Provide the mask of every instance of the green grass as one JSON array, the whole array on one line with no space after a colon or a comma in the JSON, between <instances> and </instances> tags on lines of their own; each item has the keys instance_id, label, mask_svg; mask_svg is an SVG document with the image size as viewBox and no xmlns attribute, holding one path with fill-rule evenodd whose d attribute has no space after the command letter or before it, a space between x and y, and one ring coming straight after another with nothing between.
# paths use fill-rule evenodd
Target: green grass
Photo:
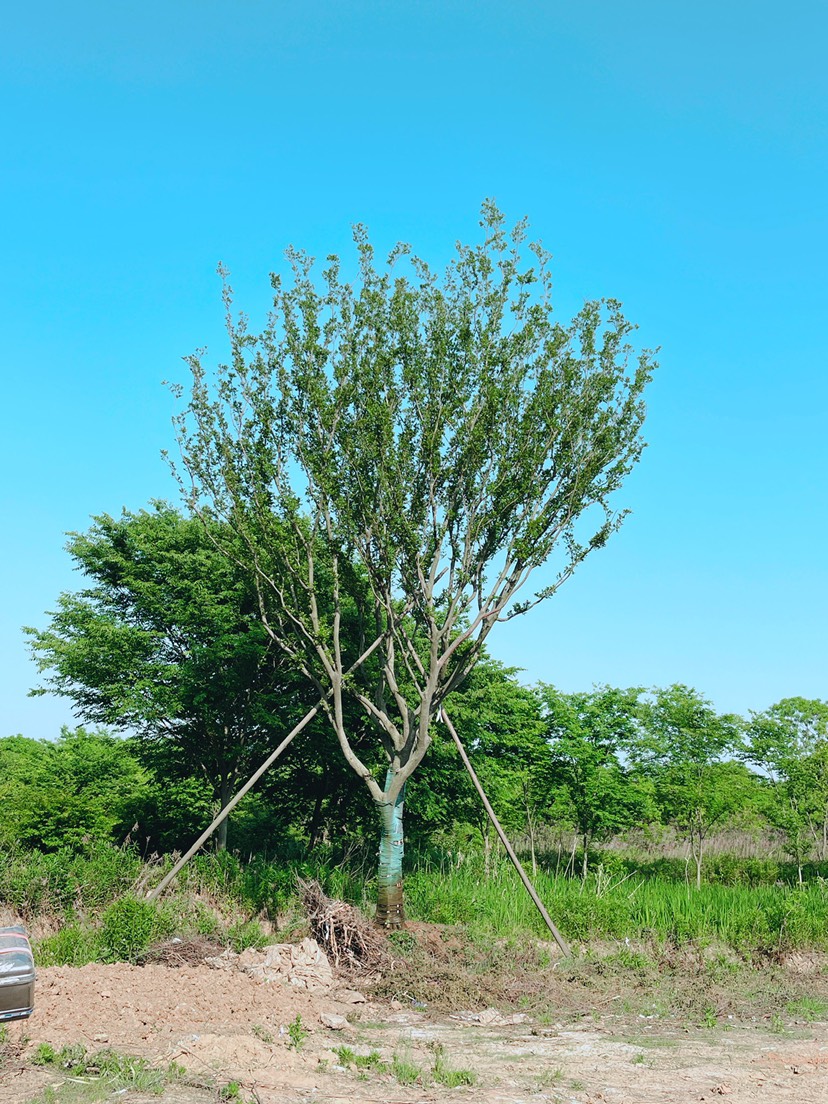
<instances>
[{"instance_id":1,"label":"green grass","mask_svg":"<svg viewBox=\"0 0 828 1104\"><path fill-rule=\"evenodd\" d=\"M828 885L820 881L801 887L704 884L700 889L671 881L630 879L601 884L597 877L585 882L538 873L534 884L559 927L571 941L585 941L594 938L671 941L676 944L720 942L740 951L773 952L796 948L828 948ZM502 864L487 880L471 865L441 872L421 866L406 878L407 909L411 919L447 924L461 924L498 936L524 930L543 935L547 931L512 869Z\"/></svg>"},{"instance_id":2,"label":"green grass","mask_svg":"<svg viewBox=\"0 0 828 1104\"><path fill-rule=\"evenodd\" d=\"M64 1104L99 1101L126 1092L142 1092L160 1096L167 1086L183 1080L185 1070L173 1062L163 1067L154 1067L144 1059L108 1049L100 1050L90 1055L81 1043L56 1049L46 1043L41 1043L32 1060L34 1064L55 1069L70 1080L58 1087L48 1087L30 1104Z\"/></svg>"},{"instance_id":3,"label":"green grass","mask_svg":"<svg viewBox=\"0 0 828 1104\"><path fill-rule=\"evenodd\" d=\"M394 1055L392 1059L391 1068L391 1073L400 1085L412 1085L418 1083L422 1077L422 1070L407 1057L398 1055Z\"/></svg>"},{"instance_id":4,"label":"green grass","mask_svg":"<svg viewBox=\"0 0 828 1104\"><path fill-rule=\"evenodd\" d=\"M149 905L133 887L152 883L170 863L168 858L148 869L131 849L95 846L83 853L59 852L46 855L17 849L0 854L0 903L27 919L43 915L62 919L60 931L42 940L36 949L38 963L80 965L92 961L136 960L151 943L173 935L204 934L228 941L237 950L264 944L265 935L255 915L301 917L295 890L296 875L319 878L326 892L371 912L375 890L372 863L366 859L336 866L325 862L323 853L313 860L281 862L253 858L248 864L227 853L199 855L178 880L176 892L159 906ZM804 885L760 884L763 873L778 873L779 865L744 859L745 877L739 877L740 864L734 857L716 856L721 880L704 883L700 889L676 879L673 861L642 863L646 876L635 873L630 861L607 854L605 865L596 864L586 882L540 869L535 879L538 891L564 935L575 945L596 939L627 940L638 944L723 945L750 959L798 949L828 950L828 881L818 876ZM505 861L495 861L488 877L474 855L458 865L437 853L413 859L405 879L407 910L410 919L445 925L462 925L475 934L503 938L549 935L515 873ZM410 932L391 936L396 955L405 959L414 950ZM631 961L630 970L646 967Z\"/></svg>"},{"instance_id":5,"label":"green grass","mask_svg":"<svg viewBox=\"0 0 828 1104\"><path fill-rule=\"evenodd\" d=\"M469 1086L475 1084L477 1077L471 1070L454 1068L447 1061L443 1045L439 1043L433 1043L429 1046L435 1056L431 1073L434 1081L448 1088L456 1088L462 1086Z\"/></svg>"},{"instance_id":6,"label":"green grass","mask_svg":"<svg viewBox=\"0 0 828 1104\"><path fill-rule=\"evenodd\" d=\"M94 844L81 851L67 849L46 853L18 848L0 849L0 901L17 914L26 917L43 914L64 915L80 908L85 912L104 906L133 885L141 872L143 863L135 851L106 844Z\"/></svg>"},{"instance_id":7,"label":"green grass","mask_svg":"<svg viewBox=\"0 0 828 1104\"><path fill-rule=\"evenodd\" d=\"M803 1020L807 1023L828 1021L828 1002L815 998L805 996L790 1002L786 1005L786 1012L793 1018Z\"/></svg>"}]
</instances>

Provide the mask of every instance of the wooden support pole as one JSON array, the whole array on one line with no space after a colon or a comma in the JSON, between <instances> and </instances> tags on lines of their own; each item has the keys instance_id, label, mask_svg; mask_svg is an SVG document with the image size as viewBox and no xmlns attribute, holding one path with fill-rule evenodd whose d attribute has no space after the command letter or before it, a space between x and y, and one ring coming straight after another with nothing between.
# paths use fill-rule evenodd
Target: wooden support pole
<instances>
[{"instance_id":1,"label":"wooden support pole","mask_svg":"<svg viewBox=\"0 0 828 1104\"><path fill-rule=\"evenodd\" d=\"M571 949L549 915L511 845L486 795L453 724L443 708L441 712L441 717L454 741L466 769L480 797L484 807L509 857L526 889L563 954L568 958L571 954Z\"/></svg>"},{"instance_id":2,"label":"wooden support pole","mask_svg":"<svg viewBox=\"0 0 828 1104\"><path fill-rule=\"evenodd\" d=\"M159 897L180 871L210 837L216 829L295 738L317 714L322 707L322 701L319 701L292 730L249 779L221 810L209 826L163 878L159 884L147 893L146 899L151 901Z\"/></svg>"},{"instance_id":3,"label":"wooden support pole","mask_svg":"<svg viewBox=\"0 0 828 1104\"><path fill-rule=\"evenodd\" d=\"M164 877L159 884L147 893L146 899L152 901L159 897L180 871L210 837L216 829L295 738L318 713L325 703L334 694L331 688L291 731L234 796L220 811L210 825ZM376 650L383 638L378 636L374 641L348 669L345 673L346 677L354 671Z\"/></svg>"}]
</instances>

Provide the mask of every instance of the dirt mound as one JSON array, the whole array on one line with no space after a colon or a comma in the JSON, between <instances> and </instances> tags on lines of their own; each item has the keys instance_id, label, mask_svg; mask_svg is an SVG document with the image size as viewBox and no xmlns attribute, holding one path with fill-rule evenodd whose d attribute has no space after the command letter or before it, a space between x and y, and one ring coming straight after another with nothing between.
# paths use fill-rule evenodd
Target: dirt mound
<instances>
[{"instance_id":1,"label":"dirt mound","mask_svg":"<svg viewBox=\"0 0 828 1104\"><path fill-rule=\"evenodd\" d=\"M291 985L271 984L236 970L217 970L205 965L178 965L175 969L159 965L135 966L123 963L110 965L92 964L80 968L54 967L39 970L36 986L36 1011L29 1023L29 1034L59 1045L72 1042L103 1043L113 1047L130 1049L150 1041L156 1046L206 1032L231 1035L255 1025L274 1037L298 1016L310 1026L316 1024L321 1010L345 1015L353 1006L327 993L314 994Z\"/></svg>"}]
</instances>

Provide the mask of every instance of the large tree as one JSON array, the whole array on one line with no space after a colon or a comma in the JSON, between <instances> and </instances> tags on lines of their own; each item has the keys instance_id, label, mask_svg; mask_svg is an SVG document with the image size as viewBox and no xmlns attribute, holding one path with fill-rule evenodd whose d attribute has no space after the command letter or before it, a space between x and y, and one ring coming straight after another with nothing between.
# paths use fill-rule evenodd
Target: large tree
<instances>
[{"instance_id":1,"label":"large tree","mask_svg":"<svg viewBox=\"0 0 828 1104\"><path fill-rule=\"evenodd\" d=\"M319 282L309 256L289 249L290 278L273 277L273 310L263 331L251 333L244 316L233 317L231 288L224 283L231 358L211 376L198 354L189 358L193 388L178 423L183 468L178 468L191 508L226 524L244 551L230 550L256 580L264 624L277 646L290 651L319 695L342 752L377 804L381 826L378 920L391 926L402 922L402 813L405 785L428 751L442 706L473 668L494 625L524 612L556 591L588 553L604 544L623 519L610 500L642 453L643 394L653 366L649 353L632 354L629 325L615 300L589 301L567 325L553 319L548 256L538 244L527 246L524 222L508 233L497 207L487 202L482 213L482 242L458 248L442 278L400 244L379 267L364 227L355 228L359 262L355 282L344 280L339 259L331 256ZM378 772L355 748L349 728L348 697L356 701L373 727L388 769ZM526 594L532 572L550 562L540 590ZM355 572L365 588L352 585Z\"/></svg>"},{"instance_id":2,"label":"large tree","mask_svg":"<svg viewBox=\"0 0 828 1104\"><path fill-rule=\"evenodd\" d=\"M549 685L541 685L538 691L543 704L549 748L544 773L548 793L574 825L582 843L581 873L586 878L591 844L608 838L636 823L647 822L653 810L650 788L628 768L627 754L638 738L639 689L618 689L606 686L596 687L594 691L566 694Z\"/></svg>"},{"instance_id":3,"label":"large tree","mask_svg":"<svg viewBox=\"0 0 828 1104\"><path fill-rule=\"evenodd\" d=\"M89 585L77 592L61 594L45 630L27 629L34 657L45 679L36 693L54 692L69 697L79 718L136 733L144 759L164 778L203 777L212 788L216 802L223 807L236 788L264 756L273 738L301 712L308 689L262 627L255 588L233 562L216 549L216 525L206 532L201 519L184 517L169 505L158 502L149 510L94 518L88 533L71 534L67 549ZM219 835L219 847L226 845L226 820Z\"/></svg>"},{"instance_id":4,"label":"large tree","mask_svg":"<svg viewBox=\"0 0 828 1104\"><path fill-rule=\"evenodd\" d=\"M718 714L711 703L696 690L680 683L653 691L649 699L641 704L642 733L631 749L633 757L653 782L662 814L686 839L695 867L696 886L700 889L705 846L711 831L733 817L750 803L754 795L755 781L743 764L732 758L740 749L742 719L732 714Z\"/></svg>"},{"instance_id":5,"label":"large tree","mask_svg":"<svg viewBox=\"0 0 828 1104\"><path fill-rule=\"evenodd\" d=\"M64 726L57 740L34 740L18 735L0 739L0 848L10 848L17 844L50 850L102 840L121 842L131 828L148 780L129 743L104 732L92 732L79 728L73 731Z\"/></svg>"},{"instance_id":6,"label":"large tree","mask_svg":"<svg viewBox=\"0 0 828 1104\"><path fill-rule=\"evenodd\" d=\"M782 700L762 712L752 711L747 728L748 744L744 756L763 770L770 782L772 798L767 811L772 823L784 833L786 850L796 863L801 884L803 864L816 847L821 860L828 858L828 702L795 697Z\"/></svg>"}]
</instances>

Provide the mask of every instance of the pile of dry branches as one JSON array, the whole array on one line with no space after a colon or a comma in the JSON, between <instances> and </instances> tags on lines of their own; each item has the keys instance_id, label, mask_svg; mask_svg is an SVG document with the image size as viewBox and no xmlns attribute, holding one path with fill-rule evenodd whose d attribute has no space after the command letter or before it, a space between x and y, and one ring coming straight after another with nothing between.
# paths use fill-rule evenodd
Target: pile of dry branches
<instances>
[{"instance_id":1,"label":"pile of dry branches","mask_svg":"<svg viewBox=\"0 0 828 1104\"><path fill-rule=\"evenodd\" d=\"M198 936L186 939L175 939L154 945L138 957L138 965L155 964L169 967L194 966L202 964L208 957L220 955L224 948L220 942L204 937Z\"/></svg>"},{"instance_id":2,"label":"pile of dry branches","mask_svg":"<svg viewBox=\"0 0 828 1104\"><path fill-rule=\"evenodd\" d=\"M297 879L298 890L313 935L336 968L362 972L380 969L389 963L390 957L385 937L358 909L342 901L326 897L318 881Z\"/></svg>"}]
</instances>

